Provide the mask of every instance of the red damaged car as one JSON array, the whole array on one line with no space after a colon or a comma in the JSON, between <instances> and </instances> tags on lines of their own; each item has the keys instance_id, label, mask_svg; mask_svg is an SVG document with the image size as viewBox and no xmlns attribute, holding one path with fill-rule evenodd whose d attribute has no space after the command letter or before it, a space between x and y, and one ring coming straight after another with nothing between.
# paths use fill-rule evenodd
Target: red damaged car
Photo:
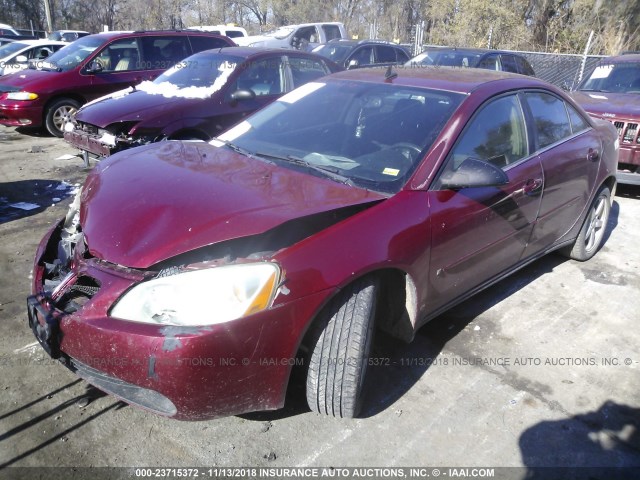
<instances>
[{"instance_id":1,"label":"red damaged car","mask_svg":"<svg viewBox=\"0 0 640 480\"><path fill-rule=\"evenodd\" d=\"M204 51L190 56L152 81L143 82L137 86L102 98L82 107L65 127L64 139L84 152L99 156L106 156L124 149L167 139L182 140L209 140L285 93L306 83L342 69L331 61L320 56L299 51L279 49L265 49L250 47L229 47L222 49Z\"/></svg>"},{"instance_id":2,"label":"red damaged car","mask_svg":"<svg viewBox=\"0 0 640 480\"><path fill-rule=\"evenodd\" d=\"M551 251L560 250L576 260L588 260L602 244L616 181L616 132L611 123L592 119L559 89L534 78L488 71L431 68L392 70L374 68L337 73L293 90L209 143L168 141L114 154L94 168L67 215L42 240L35 260L32 295L28 301L29 323L39 341L49 353L96 387L153 412L178 419L200 419L282 407L292 367L301 358L306 368L306 397L312 411L350 418L358 414L371 344L376 328L410 341L419 327L462 300Z\"/></svg>"}]
</instances>

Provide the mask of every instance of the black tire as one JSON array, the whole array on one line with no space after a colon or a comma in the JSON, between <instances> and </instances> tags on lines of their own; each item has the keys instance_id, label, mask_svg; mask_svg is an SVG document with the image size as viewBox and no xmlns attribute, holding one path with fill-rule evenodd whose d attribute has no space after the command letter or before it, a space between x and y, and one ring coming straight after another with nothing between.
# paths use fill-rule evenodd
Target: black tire
<instances>
[{"instance_id":1,"label":"black tire","mask_svg":"<svg viewBox=\"0 0 640 480\"><path fill-rule=\"evenodd\" d=\"M75 100L68 98L60 98L52 103L47 109L45 119L45 125L47 130L53 135L57 137L62 137L64 130L64 124L80 107L80 103Z\"/></svg>"},{"instance_id":2,"label":"black tire","mask_svg":"<svg viewBox=\"0 0 640 480\"><path fill-rule=\"evenodd\" d=\"M564 249L561 253L575 260L582 261L588 260L594 256L601 246L604 238L611 208L610 189L606 186L601 188L590 207L582 227L573 245Z\"/></svg>"},{"instance_id":3,"label":"black tire","mask_svg":"<svg viewBox=\"0 0 640 480\"><path fill-rule=\"evenodd\" d=\"M310 346L306 386L307 403L312 411L336 417L353 418L357 416L360 410L362 401L362 392L373 336L378 284L375 278L369 277L357 281L340 292L337 296L323 311L318 318L317 329Z\"/></svg>"}]
</instances>

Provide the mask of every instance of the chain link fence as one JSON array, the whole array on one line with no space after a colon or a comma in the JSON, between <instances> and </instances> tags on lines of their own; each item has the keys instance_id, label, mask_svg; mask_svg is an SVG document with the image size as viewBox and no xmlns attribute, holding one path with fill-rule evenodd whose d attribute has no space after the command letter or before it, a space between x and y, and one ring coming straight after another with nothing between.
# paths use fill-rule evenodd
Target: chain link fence
<instances>
[{"instance_id":1,"label":"chain link fence","mask_svg":"<svg viewBox=\"0 0 640 480\"><path fill-rule=\"evenodd\" d=\"M587 56L576 54L560 54L533 52L514 51L527 59L533 68L537 77L562 88L571 89L577 85L581 79L587 76L592 72L596 65L604 56L589 55Z\"/></svg>"}]
</instances>

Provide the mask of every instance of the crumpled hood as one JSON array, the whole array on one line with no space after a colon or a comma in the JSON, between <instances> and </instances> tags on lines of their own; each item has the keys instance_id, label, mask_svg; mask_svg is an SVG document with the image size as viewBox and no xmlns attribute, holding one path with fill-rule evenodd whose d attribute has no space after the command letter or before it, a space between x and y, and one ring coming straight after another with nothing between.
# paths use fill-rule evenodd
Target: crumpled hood
<instances>
[{"instance_id":1,"label":"crumpled hood","mask_svg":"<svg viewBox=\"0 0 640 480\"><path fill-rule=\"evenodd\" d=\"M634 120L640 118L640 95L627 93L595 92L589 92L575 91L570 93L573 99L586 111L591 114L608 118L621 118Z\"/></svg>"},{"instance_id":2,"label":"crumpled hood","mask_svg":"<svg viewBox=\"0 0 640 480\"><path fill-rule=\"evenodd\" d=\"M362 204L383 199L382 195L236 154L225 147L220 148L204 143L168 141L121 152L101 162L89 176L82 191L80 220L91 255L113 263L134 268L147 268L159 262L200 247L231 239L263 233L289 220L352 205Z\"/></svg>"},{"instance_id":3,"label":"crumpled hood","mask_svg":"<svg viewBox=\"0 0 640 480\"><path fill-rule=\"evenodd\" d=\"M149 121L157 115L164 114L168 111L174 111L174 119L182 117L184 111L188 111L189 104L199 100L180 98L181 97L167 98L162 95L149 94L141 91L134 91L130 93L100 100L85 106L76 113L76 120L103 128L113 123L127 121Z\"/></svg>"}]
</instances>

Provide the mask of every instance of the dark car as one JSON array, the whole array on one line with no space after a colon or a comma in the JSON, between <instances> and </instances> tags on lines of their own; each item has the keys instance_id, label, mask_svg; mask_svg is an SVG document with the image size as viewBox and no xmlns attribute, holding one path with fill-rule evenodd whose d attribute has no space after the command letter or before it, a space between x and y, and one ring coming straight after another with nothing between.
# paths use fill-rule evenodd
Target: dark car
<instances>
[{"instance_id":1,"label":"dark car","mask_svg":"<svg viewBox=\"0 0 640 480\"><path fill-rule=\"evenodd\" d=\"M610 123L592 119L562 91L538 79L489 71L435 68L389 70L374 68L335 73L289 92L209 143L166 141L121 152L104 160L92 171L66 216L45 235L36 254L28 313L30 326L45 350L90 383L134 405L177 419L199 419L282 407L293 366L306 369L306 397L311 410L343 418L357 416L373 335L377 327L409 342L420 326L464 299L555 249L577 260L589 260L602 244L615 186L616 132Z\"/></svg>"},{"instance_id":2,"label":"dark car","mask_svg":"<svg viewBox=\"0 0 640 480\"><path fill-rule=\"evenodd\" d=\"M90 33L86 31L72 30L58 30L50 33L47 38L51 40L54 40L66 42L72 42L80 38L90 35Z\"/></svg>"},{"instance_id":3,"label":"dark car","mask_svg":"<svg viewBox=\"0 0 640 480\"><path fill-rule=\"evenodd\" d=\"M613 123L618 132L620 149L617 177L620 183L640 185L640 124L640 55L626 54L624 56L610 57L604 59L599 63L591 74L585 78L571 96L593 117L607 120Z\"/></svg>"},{"instance_id":4,"label":"dark car","mask_svg":"<svg viewBox=\"0 0 640 480\"><path fill-rule=\"evenodd\" d=\"M333 61L347 69L378 66L401 65L408 61L410 57L409 51L404 47L390 42L377 40L360 40L334 39L326 43L315 47L312 52L323 56Z\"/></svg>"},{"instance_id":5,"label":"dark car","mask_svg":"<svg viewBox=\"0 0 640 480\"><path fill-rule=\"evenodd\" d=\"M156 78L163 71L196 52L208 49L235 45L230 39L210 33L191 31L147 31L143 32L111 32L85 36L73 42L36 65L39 68L3 76L0 82L0 124L10 126L46 127L51 134L62 137L64 125L70 117L82 104L131 85Z\"/></svg>"},{"instance_id":6,"label":"dark car","mask_svg":"<svg viewBox=\"0 0 640 480\"><path fill-rule=\"evenodd\" d=\"M230 47L222 50L209 50L189 57L151 82L144 82L138 86L86 105L78 111L64 135L68 142L86 152L101 156L105 156L123 149L165 139L209 140L251 113L298 86L339 70L336 65L322 57L307 53L280 49L260 49L248 47Z\"/></svg>"},{"instance_id":7,"label":"dark car","mask_svg":"<svg viewBox=\"0 0 640 480\"><path fill-rule=\"evenodd\" d=\"M478 49L447 47L430 47L406 63L406 66L441 66L478 68L515 73L531 76L535 76L535 72L527 60L521 55L511 52L486 49Z\"/></svg>"}]
</instances>

